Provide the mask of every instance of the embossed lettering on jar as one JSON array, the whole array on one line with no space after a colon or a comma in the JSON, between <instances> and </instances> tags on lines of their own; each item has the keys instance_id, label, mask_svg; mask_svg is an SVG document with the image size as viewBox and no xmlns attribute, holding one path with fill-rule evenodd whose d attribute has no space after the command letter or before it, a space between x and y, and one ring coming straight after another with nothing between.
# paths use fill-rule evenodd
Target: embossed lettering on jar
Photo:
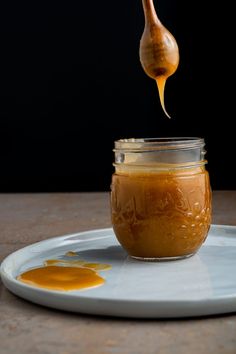
<instances>
[{"instance_id":1,"label":"embossed lettering on jar","mask_svg":"<svg viewBox=\"0 0 236 354\"><path fill-rule=\"evenodd\" d=\"M204 140L199 138L167 138L165 139L123 139L115 142L115 172L112 177L111 192L111 212L113 229L118 240L131 256L139 259L150 260L170 260L188 257L196 253L206 238L208 233L211 221L211 191L208 173L205 168L206 161L205 159Z\"/></svg>"}]
</instances>

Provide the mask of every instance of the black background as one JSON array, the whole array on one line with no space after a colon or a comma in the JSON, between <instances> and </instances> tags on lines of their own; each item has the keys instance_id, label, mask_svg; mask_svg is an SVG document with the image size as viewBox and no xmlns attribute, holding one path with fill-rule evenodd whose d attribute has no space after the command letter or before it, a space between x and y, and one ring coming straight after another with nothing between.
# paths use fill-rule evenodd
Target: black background
<instances>
[{"instance_id":1,"label":"black background","mask_svg":"<svg viewBox=\"0 0 236 354\"><path fill-rule=\"evenodd\" d=\"M168 119L161 110L155 82L145 75L139 61L139 43L144 27L144 21L141 0L99 1L86 1L24 4L7 2L0 10L1 63L0 78L0 167L0 192L92 191L109 190L113 157L112 148L115 139L133 137L184 136L200 136L205 138L212 189L236 189L236 179L233 172L235 159L234 98L234 82L233 78L235 62L232 52L235 42L230 14L234 13L227 3L219 5L212 1L189 2L173 0L154 1L161 21L177 39L181 57L179 69L167 82L165 95L166 107L173 119Z\"/></svg>"}]
</instances>

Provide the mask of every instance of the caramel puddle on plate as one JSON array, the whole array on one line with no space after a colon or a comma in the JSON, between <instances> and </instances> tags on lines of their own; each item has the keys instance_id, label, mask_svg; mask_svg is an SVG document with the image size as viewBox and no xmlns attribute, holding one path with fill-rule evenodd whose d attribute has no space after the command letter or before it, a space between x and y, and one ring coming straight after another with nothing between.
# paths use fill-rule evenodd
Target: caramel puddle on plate
<instances>
[{"instance_id":1,"label":"caramel puddle on plate","mask_svg":"<svg viewBox=\"0 0 236 354\"><path fill-rule=\"evenodd\" d=\"M98 270L102 271L111 269L111 266L107 264L91 263L87 263L86 261L80 260L63 260L54 259L50 260L46 260L44 263L45 266L66 266L81 267L90 269L94 270Z\"/></svg>"},{"instance_id":2,"label":"caramel puddle on plate","mask_svg":"<svg viewBox=\"0 0 236 354\"><path fill-rule=\"evenodd\" d=\"M43 267L34 268L23 273L18 276L16 279L24 283L42 288L53 290L66 291L76 290L83 289L100 286L105 283L105 279L100 276L96 271L102 271L111 269L111 266L107 264L91 263L86 262L82 260L63 260L54 259L50 260L46 260Z\"/></svg>"},{"instance_id":3,"label":"caramel puddle on plate","mask_svg":"<svg viewBox=\"0 0 236 354\"><path fill-rule=\"evenodd\" d=\"M70 257L78 256L78 254L77 253L72 251L68 251L65 255L65 256Z\"/></svg>"}]
</instances>

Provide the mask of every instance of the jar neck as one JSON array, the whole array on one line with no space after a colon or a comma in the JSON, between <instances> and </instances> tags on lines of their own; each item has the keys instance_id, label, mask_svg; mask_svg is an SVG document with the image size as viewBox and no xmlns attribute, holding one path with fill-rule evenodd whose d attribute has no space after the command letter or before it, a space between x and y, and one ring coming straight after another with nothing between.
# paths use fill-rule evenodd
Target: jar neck
<instances>
[{"instance_id":1,"label":"jar neck","mask_svg":"<svg viewBox=\"0 0 236 354\"><path fill-rule=\"evenodd\" d=\"M201 167L205 165L206 161L204 157L206 152L204 148L205 144L204 139L198 138L157 138L149 139L143 138L145 139L124 139L115 141L115 147L114 151L115 155L115 165L117 169L119 165L122 169L128 167L133 169L142 168L165 170Z\"/></svg>"}]
</instances>

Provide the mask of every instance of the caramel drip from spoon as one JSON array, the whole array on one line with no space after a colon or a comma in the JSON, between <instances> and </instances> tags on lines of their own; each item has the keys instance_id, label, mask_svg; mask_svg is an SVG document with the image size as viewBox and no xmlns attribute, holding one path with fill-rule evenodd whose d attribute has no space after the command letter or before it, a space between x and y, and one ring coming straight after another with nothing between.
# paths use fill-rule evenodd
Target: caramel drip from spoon
<instances>
[{"instance_id":1,"label":"caramel drip from spoon","mask_svg":"<svg viewBox=\"0 0 236 354\"><path fill-rule=\"evenodd\" d=\"M141 64L146 74L156 81L158 88L161 105L166 115L170 118L165 108L164 99L164 93L165 83L168 77L174 74L179 64L179 52L177 42L173 36L161 23L157 15L154 7L153 0L142 0L143 7L145 18L145 28L140 43L140 52L139 50Z\"/></svg>"},{"instance_id":2,"label":"caramel drip from spoon","mask_svg":"<svg viewBox=\"0 0 236 354\"><path fill-rule=\"evenodd\" d=\"M164 92L166 80L164 76L159 76L161 77L157 77L156 81L158 89L161 105L164 112L168 118L171 118L169 114L167 112L165 107L164 98Z\"/></svg>"}]
</instances>

